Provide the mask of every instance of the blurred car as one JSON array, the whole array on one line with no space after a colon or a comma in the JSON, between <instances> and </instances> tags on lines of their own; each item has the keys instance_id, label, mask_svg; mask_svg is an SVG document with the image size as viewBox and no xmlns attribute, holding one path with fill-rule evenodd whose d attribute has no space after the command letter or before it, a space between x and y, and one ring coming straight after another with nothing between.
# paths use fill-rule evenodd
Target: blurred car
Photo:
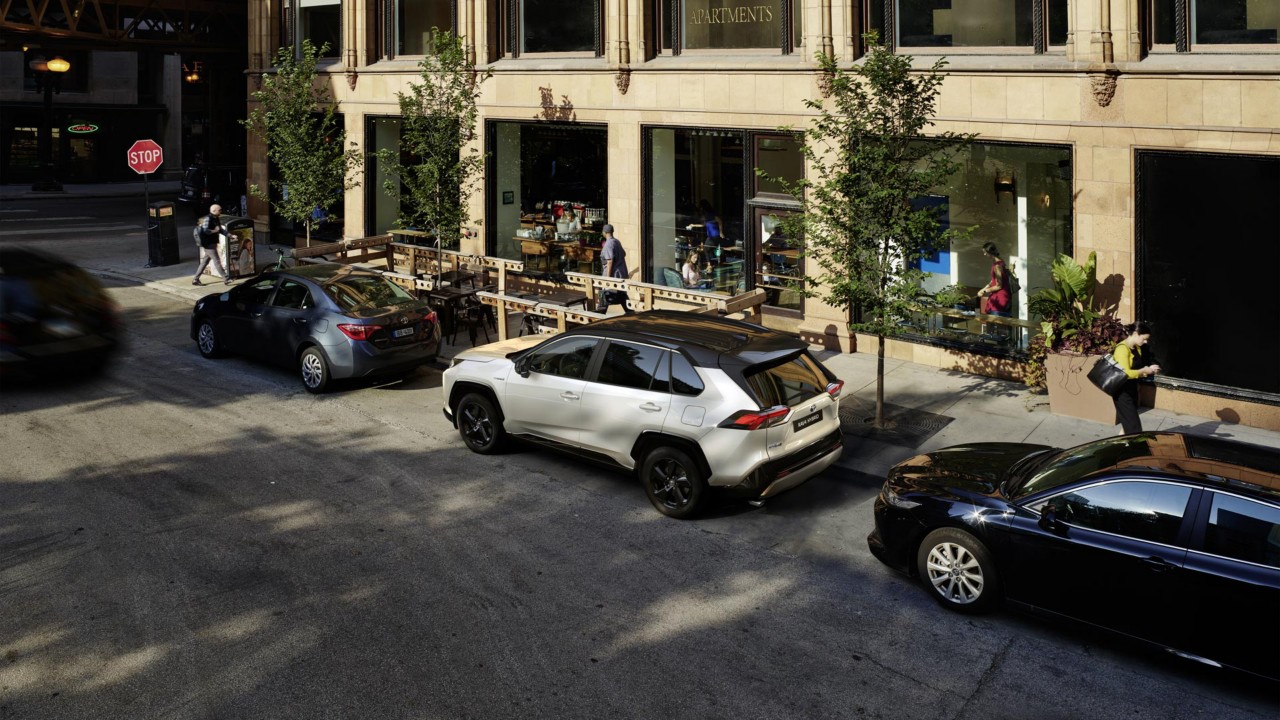
<instances>
[{"instance_id":1,"label":"blurred car","mask_svg":"<svg viewBox=\"0 0 1280 720\"><path fill-rule=\"evenodd\" d=\"M653 506L667 517L686 518L696 515L707 500L711 487L721 487L748 500L759 501L797 486L835 463L843 449L838 412L842 383L809 353L805 341L746 322L676 311L650 311L597 321L549 338L524 337L460 352L443 375L444 411L470 449L481 454L497 452L510 434L637 473Z\"/></svg>"},{"instance_id":2,"label":"blurred car","mask_svg":"<svg viewBox=\"0 0 1280 720\"><path fill-rule=\"evenodd\" d=\"M333 380L383 375L407 374L437 358L441 334L435 311L377 273L328 262L265 272L229 290L204 297L194 305L189 331L203 357L212 358L231 352L298 369L306 390L315 394L328 390Z\"/></svg>"},{"instance_id":3,"label":"blurred car","mask_svg":"<svg viewBox=\"0 0 1280 720\"><path fill-rule=\"evenodd\" d=\"M204 215L212 204L220 204L225 215L244 215L244 209L240 207L242 196L247 195L246 172L244 166L197 163L187 167L181 180L178 201L182 203L192 205L197 215Z\"/></svg>"},{"instance_id":4,"label":"blurred car","mask_svg":"<svg viewBox=\"0 0 1280 720\"><path fill-rule=\"evenodd\" d=\"M1097 441L1066 450L1028 444L984 443L955 446L910 458L892 469L874 506L875 529L867 539L871 550L882 562L920 577L930 594L947 608L971 613L986 610L1002 597L1024 607L1082 621L1146 641L1179 655L1215 666L1224 665L1272 678L1280 677L1280 451L1224 439L1169 433L1144 433Z\"/></svg>"},{"instance_id":5,"label":"blurred car","mask_svg":"<svg viewBox=\"0 0 1280 720\"><path fill-rule=\"evenodd\" d=\"M120 349L121 323L118 308L97 279L73 264L43 252L22 248L0 248L0 370L7 374L21 372L33 374L75 372L90 374L100 371Z\"/></svg>"}]
</instances>

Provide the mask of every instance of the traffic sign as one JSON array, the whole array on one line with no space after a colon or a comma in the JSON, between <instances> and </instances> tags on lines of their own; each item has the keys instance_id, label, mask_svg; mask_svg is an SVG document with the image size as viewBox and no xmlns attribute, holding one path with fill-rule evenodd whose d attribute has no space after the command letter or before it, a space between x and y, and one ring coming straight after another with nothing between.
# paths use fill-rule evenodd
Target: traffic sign
<instances>
[{"instance_id":1,"label":"traffic sign","mask_svg":"<svg viewBox=\"0 0 1280 720\"><path fill-rule=\"evenodd\" d=\"M128 166L137 173L145 175L153 173L163 162L163 151L160 145L149 139L136 141L127 152Z\"/></svg>"}]
</instances>

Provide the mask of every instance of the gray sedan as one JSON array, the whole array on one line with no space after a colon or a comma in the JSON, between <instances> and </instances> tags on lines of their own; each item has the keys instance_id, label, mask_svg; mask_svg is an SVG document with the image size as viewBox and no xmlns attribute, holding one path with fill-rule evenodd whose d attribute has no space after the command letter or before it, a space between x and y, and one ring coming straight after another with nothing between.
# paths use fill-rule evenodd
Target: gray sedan
<instances>
[{"instance_id":1,"label":"gray sedan","mask_svg":"<svg viewBox=\"0 0 1280 720\"><path fill-rule=\"evenodd\" d=\"M298 369L305 388L314 394L326 391L332 380L380 375L406 374L436 359L441 339L437 316L425 301L421 301L374 272L337 264L316 264L263 273L225 292L209 295L196 302L191 319L191 335L203 357L212 358L231 352Z\"/></svg>"}]
</instances>

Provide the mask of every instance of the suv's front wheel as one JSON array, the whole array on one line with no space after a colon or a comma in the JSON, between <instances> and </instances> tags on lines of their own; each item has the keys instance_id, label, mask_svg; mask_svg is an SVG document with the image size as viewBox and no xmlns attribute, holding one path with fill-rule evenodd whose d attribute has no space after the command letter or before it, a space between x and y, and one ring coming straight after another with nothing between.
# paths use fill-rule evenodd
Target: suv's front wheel
<instances>
[{"instance_id":1,"label":"suv's front wheel","mask_svg":"<svg viewBox=\"0 0 1280 720\"><path fill-rule=\"evenodd\" d=\"M696 515L705 503L709 490L707 483L696 463L683 451L670 447L658 447L648 454L641 466L641 478L650 501L658 511L667 516L679 519L687 519Z\"/></svg>"},{"instance_id":2,"label":"suv's front wheel","mask_svg":"<svg viewBox=\"0 0 1280 720\"><path fill-rule=\"evenodd\" d=\"M505 440L505 433L501 419L489 399L479 393L472 393L463 397L459 402L456 409L457 425L461 437L469 449L480 454L491 454L500 451Z\"/></svg>"}]
</instances>

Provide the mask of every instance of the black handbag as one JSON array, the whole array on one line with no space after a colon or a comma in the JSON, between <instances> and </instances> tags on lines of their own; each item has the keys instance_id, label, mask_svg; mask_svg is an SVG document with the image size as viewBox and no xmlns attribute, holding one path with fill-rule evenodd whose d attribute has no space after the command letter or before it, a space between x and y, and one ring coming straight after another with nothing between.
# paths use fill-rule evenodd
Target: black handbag
<instances>
[{"instance_id":1,"label":"black handbag","mask_svg":"<svg viewBox=\"0 0 1280 720\"><path fill-rule=\"evenodd\" d=\"M1126 372L1115 360L1113 356L1109 355L1099 358L1087 375L1088 379L1104 392L1113 397L1117 395L1129 378Z\"/></svg>"}]
</instances>

